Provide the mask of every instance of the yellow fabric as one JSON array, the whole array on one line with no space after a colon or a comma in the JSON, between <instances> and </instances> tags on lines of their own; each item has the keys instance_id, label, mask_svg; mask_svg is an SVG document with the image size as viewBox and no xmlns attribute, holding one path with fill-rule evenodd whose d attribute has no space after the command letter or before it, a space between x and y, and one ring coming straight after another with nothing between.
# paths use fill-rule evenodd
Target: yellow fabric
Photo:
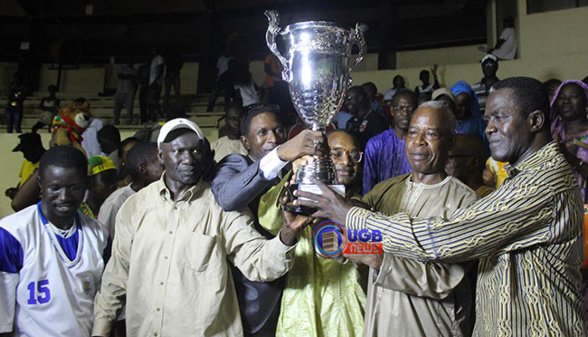
<instances>
[{"instance_id":1,"label":"yellow fabric","mask_svg":"<svg viewBox=\"0 0 588 337\"><path fill-rule=\"evenodd\" d=\"M25 159L24 158L19 175L21 179L19 185L19 186L23 186L23 185L35 169L39 167L39 162L35 163L33 163Z\"/></svg>"},{"instance_id":2,"label":"yellow fabric","mask_svg":"<svg viewBox=\"0 0 588 337\"><path fill-rule=\"evenodd\" d=\"M366 300L366 296L360 285L360 276L355 266L350 262L343 264L334 260L324 259L315 254L312 244L312 227L307 226L300 235L294 253L294 265L287 275L287 283L282 296L281 309L276 336L299 336L312 337L333 336L341 337L362 335ZM285 182L289 180L290 172L280 183L272 188L261 198L258 212L260 224L272 233L277 233L281 227L283 222L282 214L279 207L279 198L282 194Z\"/></svg>"},{"instance_id":3,"label":"yellow fabric","mask_svg":"<svg viewBox=\"0 0 588 337\"><path fill-rule=\"evenodd\" d=\"M498 189L502 184L506 178L507 177L507 173L505 169L504 168L507 163L506 162L502 162L496 161L491 157L490 156L487 160L486 165L494 175L495 177L495 184L496 182L495 188Z\"/></svg>"},{"instance_id":4,"label":"yellow fabric","mask_svg":"<svg viewBox=\"0 0 588 337\"><path fill-rule=\"evenodd\" d=\"M88 175L93 176L104 171L113 169L113 171L117 169L113 161L109 158L104 156L97 155L89 158L88 161L88 166L89 170Z\"/></svg>"}]
</instances>

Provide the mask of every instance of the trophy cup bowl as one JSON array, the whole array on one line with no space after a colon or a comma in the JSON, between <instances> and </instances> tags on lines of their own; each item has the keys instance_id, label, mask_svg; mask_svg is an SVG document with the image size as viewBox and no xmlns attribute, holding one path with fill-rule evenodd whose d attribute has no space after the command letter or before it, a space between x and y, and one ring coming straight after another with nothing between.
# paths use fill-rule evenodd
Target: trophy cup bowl
<instances>
[{"instance_id":1,"label":"trophy cup bowl","mask_svg":"<svg viewBox=\"0 0 588 337\"><path fill-rule=\"evenodd\" d=\"M279 26L279 13L275 10L269 10L265 12L269 22L266 39L269 49L279 60L283 66L282 78L288 85L290 94L294 107L306 126L315 131L324 131L340 108L345 99L347 90L351 83L349 72L362 61L367 49L364 37L366 26L358 23L354 29L346 29L334 23L321 21L311 21L292 24L281 30ZM345 190L343 185L337 185L334 166L330 156L323 157L313 156L312 160L298 169L293 188L320 194L320 190L309 178L314 177L344 195ZM286 204L285 209L292 212L309 214L314 212L314 209ZM286 53L282 55L277 46L276 39L280 35L285 43ZM359 54L351 66L352 48L354 44L359 46Z\"/></svg>"}]
</instances>

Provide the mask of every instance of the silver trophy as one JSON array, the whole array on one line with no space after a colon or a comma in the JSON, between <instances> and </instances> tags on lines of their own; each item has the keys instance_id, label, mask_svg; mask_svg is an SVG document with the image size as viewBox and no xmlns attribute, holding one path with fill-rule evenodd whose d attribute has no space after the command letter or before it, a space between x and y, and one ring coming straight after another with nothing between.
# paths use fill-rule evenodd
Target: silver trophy
<instances>
[{"instance_id":1,"label":"silver trophy","mask_svg":"<svg viewBox=\"0 0 588 337\"><path fill-rule=\"evenodd\" d=\"M363 60L367 49L364 36L367 26L357 23L355 29L345 29L331 22L315 21L303 22L289 25L281 31L279 25L279 13L275 10L269 10L265 12L269 22L266 38L267 44L272 53L278 58L283 66L282 78L288 85L293 104L305 124L315 131L319 130L324 132L345 100L347 90L351 83L349 72ZM336 184L334 165L330 157L321 158L314 156L312 161L297 170L295 180L296 188L320 194L320 189L310 181L311 176L329 185L343 195L344 187ZM284 57L278 49L276 39L279 34L284 41L287 50ZM310 213L314 211L302 207L288 206L287 210L304 213ZM350 67L353 43L359 46L359 54Z\"/></svg>"}]
</instances>

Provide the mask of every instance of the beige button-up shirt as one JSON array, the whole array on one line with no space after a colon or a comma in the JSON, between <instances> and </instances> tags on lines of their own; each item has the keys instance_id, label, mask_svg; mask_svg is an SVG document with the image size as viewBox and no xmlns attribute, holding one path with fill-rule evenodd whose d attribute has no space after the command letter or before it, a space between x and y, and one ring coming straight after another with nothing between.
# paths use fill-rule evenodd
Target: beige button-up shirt
<instances>
[{"instance_id":1,"label":"beige button-up shirt","mask_svg":"<svg viewBox=\"0 0 588 337\"><path fill-rule=\"evenodd\" d=\"M174 202L162 178L128 199L117 214L116 233L113 244L112 257L104 272L101 290L96 297L95 316L93 335L106 336L126 298L126 318L128 336L243 336L242 328L235 290L228 263L233 263L251 280L266 281L275 279L285 274L292 261L293 247L285 246L278 237L268 241L255 230L249 212L224 212L215 200L208 183L201 181Z\"/></svg>"}]
</instances>

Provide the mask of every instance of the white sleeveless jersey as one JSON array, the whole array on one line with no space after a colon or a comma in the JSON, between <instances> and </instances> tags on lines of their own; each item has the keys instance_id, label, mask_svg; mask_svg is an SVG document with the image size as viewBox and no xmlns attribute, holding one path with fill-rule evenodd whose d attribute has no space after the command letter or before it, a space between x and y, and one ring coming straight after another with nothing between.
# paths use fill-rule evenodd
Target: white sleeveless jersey
<instances>
[{"instance_id":1,"label":"white sleeveless jersey","mask_svg":"<svg viewBox=\"0 0 588 337\"><path fill-rule=\"evenodd\" d=\"M76 217L78 241L76 256L73 261L69 259L57 240L56 236L41 214L39 204L0 220L0 227L14 237L22 249L22 266L18 273L0 272L0 332L13 331L14 336L90 336L93 322L93 313L94 297L100 286L100 281L104 265L102 258L102 254L106 244L106 237L104 231L95 220L79 212Z\"/></svg>"}]
</instances>

